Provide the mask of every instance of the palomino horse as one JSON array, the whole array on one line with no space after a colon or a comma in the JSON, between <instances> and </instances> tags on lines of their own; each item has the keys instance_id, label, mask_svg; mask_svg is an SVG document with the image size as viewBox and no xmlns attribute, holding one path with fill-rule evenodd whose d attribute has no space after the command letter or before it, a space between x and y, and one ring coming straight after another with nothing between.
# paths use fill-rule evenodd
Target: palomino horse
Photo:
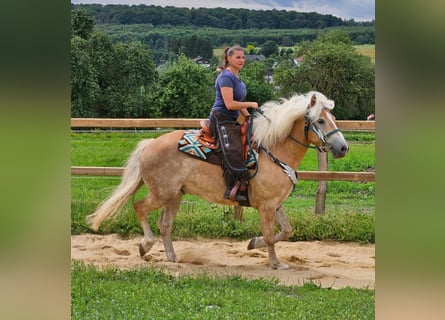
<instances>
[{"instance_id":1,"label":"palomino horse","mask_svg":"<svg viewBox=\"0 0 445 320\"><path fill-rule=\"evenodd\" d=\"M283 99L279 102L268 102L261 106L261 112L254 115L252 132L254 142L258 147L258 170L248 185L250 205L259 212L262 232L262 237L253 238L248 245L248 249L258 248L267 246L270 266L274 269L288 269L287 265L279 262L274 245L277 241L287 240L292 232L292 228L285 215L283 204L291 193L297 181L294 169L298 167L311 144L323 151L328 151L336 158L345 157L349 148L330 111L334 106L334 102L318 92L310 92L305 95L296 95L288 99ZM143 230L144 236L139 246L141 256L145 255L155 243L155 238L146 219L147 214L155 209L163 208L158 224L168 260L174 262L176 258L171 236L173 221L178 211L183 194L192 194L214 203L233 206L238 204L222 197L226 188L221 167L195 158L178 151L178 141L184 133L181 129L163 135L155 139L146 139L140 142L127 161L120 184L109 198L102 203L95 212L87 217L88 223L93 230L97 230L102 222L117 213L134 193L145 183L150 191L146 198L133 204ZM282 229L278 235L274 234L275 221Z\"/></svg>"}]
</instances>

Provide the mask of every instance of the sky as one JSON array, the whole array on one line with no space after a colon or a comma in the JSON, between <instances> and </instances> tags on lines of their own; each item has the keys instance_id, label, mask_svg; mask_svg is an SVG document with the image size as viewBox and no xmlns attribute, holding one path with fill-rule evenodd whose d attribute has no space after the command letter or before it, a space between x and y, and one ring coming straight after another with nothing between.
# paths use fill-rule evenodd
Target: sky
<instances>
[{"instance_id":1,"label":"sky","mask_svg":"<svg viewBox=\"0 0 445 320\"><path fill-rule=\"evenodd\" d=\"M346 20L353 19L356 21L369 21L375 18L375 0L70 0L74 4L89 4L93 3L106 5L107 4L118 4L135 5L140 4L162 6L173 6L177 7L198 8L202 7L209 8L223 7L226 8L242 8L254 10L271 10L273 9L291 11L292 10L299 12L316 12L322 14L329 14Z\"/></svg>"}]
</instances>

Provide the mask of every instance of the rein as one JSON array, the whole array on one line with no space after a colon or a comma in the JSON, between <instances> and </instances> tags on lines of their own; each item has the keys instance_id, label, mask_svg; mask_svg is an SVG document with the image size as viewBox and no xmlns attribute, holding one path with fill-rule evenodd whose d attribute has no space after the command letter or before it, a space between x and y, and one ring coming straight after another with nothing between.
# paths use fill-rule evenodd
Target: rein
<instances>
[{"instance_id":1,"label":"rein","mask_svg":"<svg viewBox=\"0 0 445 320\"><path fill-rule=\"evenodd\" d=\"M309 131L312 130L319 138L322 143L322 147L315 146L301 142L293 136L289 134L288 138L297 143L307 148L316 149L321 152L327 152L326 147L327 142L327 138L338 132L341 132L341 130L337 128L325 134L310 120L307 114L305 116L305 122L304 133L307 140ZM262 146L259 144L258 149L263 151L269 156L272 161L281 167L286 175L288 175L294 186L294 189L298 179L297 172L292 168L280 160ZM271 121L260 109L254 110L259 113L270 122ZM250 139L250 135L253 123L253 118L251 118L251 121L248 134L248 138ZM251 178L256 175L257 171L255 174ZM252 115L253 111L251 112L249 111Z\"/></svg>"},{"instance_id":2,"label":"rein","mask_svg":"<svg viewBox=\"0 0 445 320\"><path fill-rule=\"evenodd\" d=\"M271 153L268 150L261 146L257 148L262 150L270 157L273 162L281 167L286 175L289 177L292 182L294 186L294 188L298 181L298 179L297 172L287 164L280 160Z\"/></svg>"}]
</instances>

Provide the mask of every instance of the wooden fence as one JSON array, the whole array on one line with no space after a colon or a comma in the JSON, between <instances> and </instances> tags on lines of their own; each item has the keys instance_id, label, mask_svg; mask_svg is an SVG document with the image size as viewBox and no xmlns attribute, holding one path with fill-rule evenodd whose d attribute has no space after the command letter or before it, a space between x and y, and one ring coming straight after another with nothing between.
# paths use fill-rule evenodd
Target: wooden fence
<instances>
[{"instance_id":1,"label":"wooden fence","mask_svg":"<svg viewBox=\"0 0 445 320\"><path fill-rule=\"evenodd\" d=\"M71 118L71 128L106 128L110 129L125 128L199 128L200 119L177 118L177 119L164 118L156 119L111 119L103 118L99 119L93 118ZM317 191L317 195L315 212L318 214L324 213L324 207L326 192L326 181L375 181L375 172L336 172L327 170L327 153L318 153L319 171L298 171L298 178L302 180L319 180L319 185ZM120 176L123 171L123 167L93 167L71 166L71 175L117 176ZM375 131L375 121L337 121L337 126L344 131Z\"/></svg>"},{"instance_id":2,"label":"wooden fence","mask_svg":"<svg viewBox=\"0 0 445 320\"><path fill-rule=\"evenodd\" d=\"M199 128L199 123L201 119L178 118L176 119L165 118L155 119L119 119L103 118L99 119L95 118L71 118L71 128L147 128ZM375 121L337 121L336 123L341 130L350 131L375 131Z\"/></svg>"}]
</instances>

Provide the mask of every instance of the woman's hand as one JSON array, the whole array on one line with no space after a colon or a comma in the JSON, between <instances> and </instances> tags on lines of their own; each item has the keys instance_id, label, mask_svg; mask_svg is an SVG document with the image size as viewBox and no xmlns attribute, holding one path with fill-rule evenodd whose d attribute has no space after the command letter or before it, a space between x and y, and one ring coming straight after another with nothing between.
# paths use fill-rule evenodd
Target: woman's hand
<instances>
[{"instance_id":1,"label":"woman's hand","mask_svg":"<svg viewBox=\"0 0 445 320\"><path fill-rule=\"evenodd\" d=\"M259 107L257 102L252 102L252 106L251 104L250 108L257 109L259 108L257 107Z\"/></svg>"}]
</instances>

